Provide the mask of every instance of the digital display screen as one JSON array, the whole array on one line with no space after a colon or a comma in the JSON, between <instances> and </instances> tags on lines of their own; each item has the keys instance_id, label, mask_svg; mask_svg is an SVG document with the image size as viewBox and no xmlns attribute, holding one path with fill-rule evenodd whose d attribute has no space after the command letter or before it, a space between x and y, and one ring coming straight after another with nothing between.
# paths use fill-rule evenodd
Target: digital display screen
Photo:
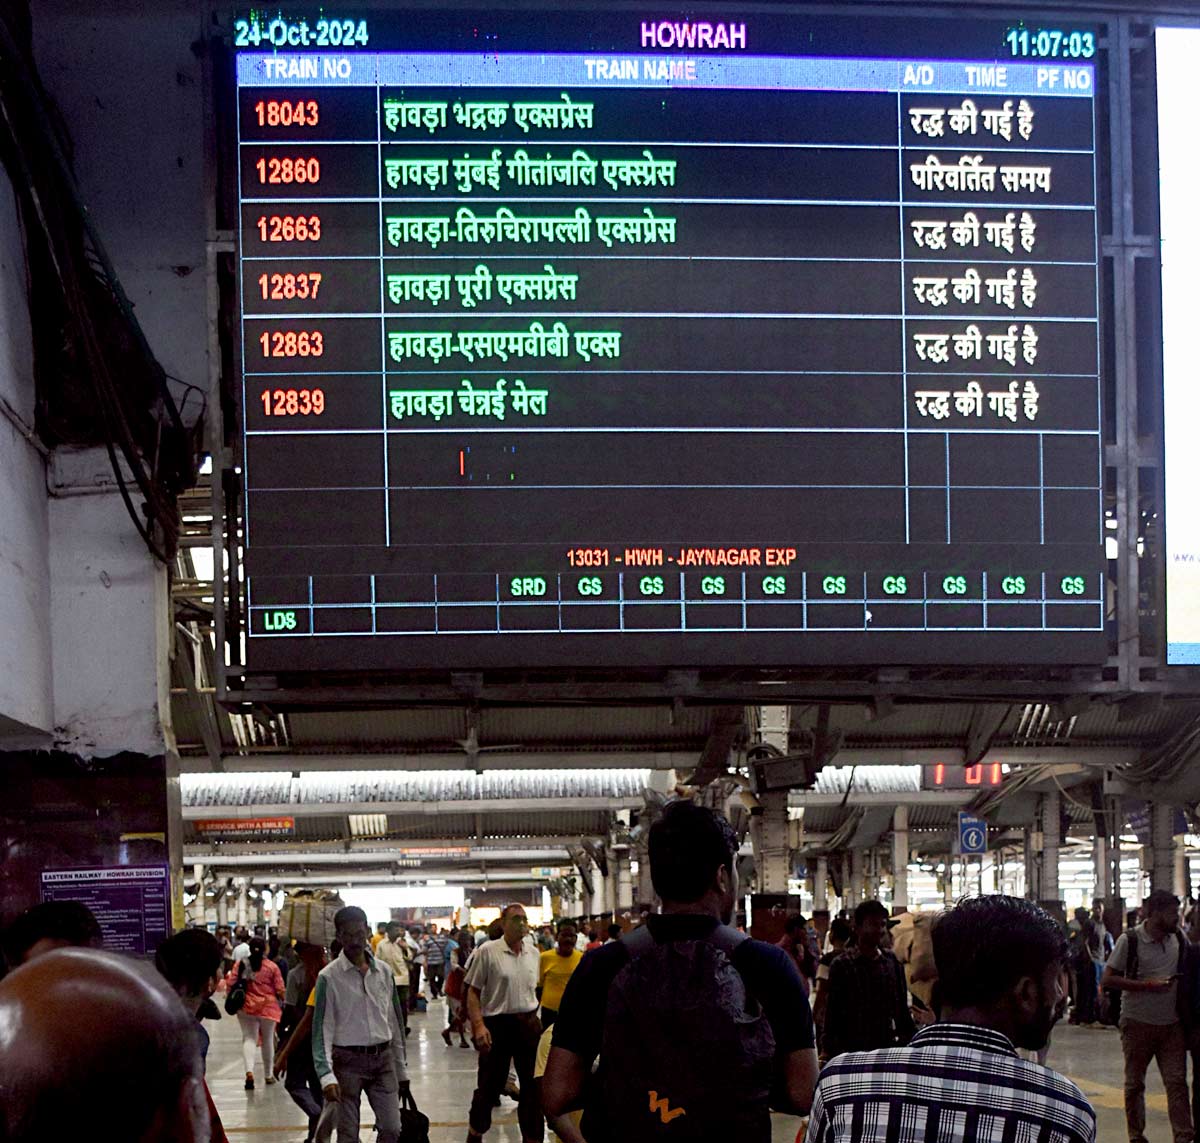
<instances>
[{"instance_id":1,"label":"digital display screen","mask_svg":"<svg viewBox=\"0 0 1200 1143\"><path fill-rule=\"evenodd\" d=\"M1195 123L1178 101L1186 91L1200 44L1200 28L1161 28L1156 29L1162 281L1164 419L1167 664L1200 664L1200 513L1195 494L1200 481L1200 465L1195 448L1195 427L1200 416L1200 392L1197 388L1197 336L1195 328L1195 268L1200 262L1200 229L1195 220L1195 186L1200 174L1200 161L1195 142Z\"/></svg>"},{"instance_id":2,"label":"digital display screen","mask_svg":"<svg viewBox=\"0 0 1200 1143\"><path fill-rule=\"evenodd\" d=\"M247 670L260 671L902 663L1095 663L1105 658L1098 341L1094 28L1014 27L997 20L832 17L774 11L666 19L626 12L416 13L236 24Z\"/></svg>"},{"instance_id":3,"label":"digital display screen","mask_svg":"<svg viewBox=\"0 0 1200 1143\"><path fill-rule=\"evenodd\" d=\"M979 787L994 788L1002 785L1004 777L1004 769L1002 764L997 762L982 762L968 766L938 763L934 764L924 764L922 768L922 788L929 790L943 789L956 790L970 789Z\"/></svg>"}]
</instances>

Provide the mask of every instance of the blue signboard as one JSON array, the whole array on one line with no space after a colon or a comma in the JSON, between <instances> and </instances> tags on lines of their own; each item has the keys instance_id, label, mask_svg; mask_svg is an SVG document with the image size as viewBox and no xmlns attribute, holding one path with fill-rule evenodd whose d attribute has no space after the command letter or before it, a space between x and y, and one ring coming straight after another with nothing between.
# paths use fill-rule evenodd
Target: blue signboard
<instances>
[{"instance_id":1,"label":"blue signboard","mask_svg":"<svg viewBox=\"0 0 1200 1143\"><path fill-rule=\"evenodd\" d=\"M958 816L958 852L963 855L981 855L987 853L987 822L983 819L975 817L961 811Z\"/></svg>"}]
</instances>

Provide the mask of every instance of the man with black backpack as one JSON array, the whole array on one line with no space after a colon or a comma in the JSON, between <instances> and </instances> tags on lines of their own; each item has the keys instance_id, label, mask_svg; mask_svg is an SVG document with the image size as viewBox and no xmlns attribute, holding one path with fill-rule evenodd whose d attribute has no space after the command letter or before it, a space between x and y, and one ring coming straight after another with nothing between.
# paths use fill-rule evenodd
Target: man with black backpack
<instances>
[{"instance_id":1,"label":"man with black backpack","mask_svg":"<svg viewBox=\"0 0 1200 1143\"><path fill-rule=\"evenodd\" d=\"M1101 986L1122 991L1120 1028L1125 1067L1124 1099L1129 1143L1145 1143L1145 1077L1151 1060L1157 1060L1167 1097L1168 1113L1175 1143L1188 1143L1194 1137L1187 1085L1187 1043L1181 1016L1179 981L1185 970L1185 941L1180 930L1180 906L1178 898L1164 890L1154 890L1144 903L1143 922L1120 936L1105 967Z\"/></svg>"},{"instance_id":2,"label":"man with black backpack","mask_svg":"<svg viewBox=\"0 0 1200 1143\"><path fill-rule=\"evenodd\" d=\"M747 937L729 927L738 895L735 861L739 841L722 815L683 800L670 803L648 833L651 878L663 910L620 939L586 955L568 984L555 1026L554 1040L543 1083L544 1111L555 1119L583 1105L582 1137L589 1143L641 1143L654 1140L765 1143L771 1138L770 1107L800 1116L808 1111L817 1074L811 1014L796 967L784 950ZM598 1055L599 1069L593 1083L591 1070Z\"/></svg>"}]
</instances>

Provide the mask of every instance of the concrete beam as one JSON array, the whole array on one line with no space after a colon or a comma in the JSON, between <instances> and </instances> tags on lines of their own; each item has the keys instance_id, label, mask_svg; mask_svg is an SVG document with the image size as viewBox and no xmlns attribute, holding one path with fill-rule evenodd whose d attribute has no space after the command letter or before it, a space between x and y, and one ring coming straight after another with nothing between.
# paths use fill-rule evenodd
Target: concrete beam
<instances>
[{"instance_id":1,"label":"concrete beam","mask_svg":"<svg viewBox=\"0 0 1200 1143\"><path fill-rule=\"evenodd\" d=\"M517 851L537 855L574 846L580 842L580 835L481 839L368 839L313 841L293 841L281 839L269 839L251 842L194 843L184 847L187 860L207 863L215 856L255 856L265 853L377 853L388 846L432 850L468 847L473 855L487 857L499 852Z\"/></svg>"},{"instance_id":2,"label":"concrete beam","mask_svg":"<svg viewBox=\"0 0 1200 1143\"><path fill-rule=\"evenodd\" d=\"M473 766L464 753L358 753L354 754L258 752L246 755L226 755L221 758L222 772L296 772L383 770L410 771L437 770L472 770L476 768L486 771L524 769L692 769L697 763L698 751L563 751L488 752L478 755ZM181 759L181 771L185 773L209 773L215 770L208 756L189 755Z\"/></svg>"},{"instance_id":3,"label":"concrete beam","mask_svg":"<svg viewBox=\"0 0 1200 1143\"><path fill-rule=\"evenodd\" d=\"M416 858L417 854L405 854L395 850L380 850L373 852L358 851L342 853L324 852L310 853L288 852L282 853L267 851L257 854L226 855L211 851L205 855L208 867L213 870L264 867L347 865L385 865ZM458 858L439 855L427 859L444 865L458 861L465 863L484 861L524 861L540 863L550 860L566 865L570 863L566 845L558 849L533 851L516 848L505 850L472 850Z\"/></svg>"},{"instance_id":4,"label":"concrete beam","mask_svg":"<svg viewBox=\"0 0 1200 1143\"><path fill-rule=\"evenodd\" d=\"M309 874L270 876L270 882L277 882L288 888L308 886L328 887L349 884L357 886L368 885L425 885L430 878L429 874L413 870L396 873L335 873L325 876ZM449 876L438 876L437 880L445 880L449 883L477 885L482 883L499 884L514 888L544 884L542 879L526 874L508 874L489 871L483 872L473 869Z\"/></svg>"},{"instance_id":5,"label":"concrete beam","mask_svg":"<svg viewBox=\"0 0 1200 1143\"><path fill-rule=\"evenodd\" d=\"M848 799L844 793L817 793L809 791L792 791L789 795L789 805L795 807L836 807L875 806L894 807L898 805L930 805L955 806L965 805L978 796L979 790L935 790L900 793L883 792L877 793L851 791Z\"/></svg>"},{"instance_id":6,"label":"concrete beam","mask_svg":"<svg viewBox=\"0 0 1200 1143\"><path fill-rule=\"evenodd\" d=\"M1012 765L1077 765L1093 767L1112 767L1137 761L1144 753L1136 747L1063 746L1025 749L1003 746L987 750L986 761ZM842 747L837 754L837 766L933 764L939 762L958 765L965 764L966 751L958 747L891 748L886 746L858 747Z\"/></svg>"},{"instance_id":7,"label":"concrete beam","mask_svg":"<svg viewBox=\"0 0 1200 1143\"><path fill-rule=\"evenodd\" d=\"M240 820L271 816L302 817L322 817L357 814L428 815L514 812L527 813L560 813L566 811L595 812L642 808L642 797L615 798L583 797L577 798L504 799L439 801L341 802L260 804L248 806L186 806L183 810L184 821L207 820Z\"/></svg>"},{"instance_id":8,"label":"concrete beam","mask_svg":"<svg viewBox=\"0 0 1200 1143\"><path fill-rule=\"evenodd\" d=\"M462 770L470 768L463 752L406 754L402 753L304 754L265 751L242 755L225 755L220 759L222 772L295 772L377 770L417 771L426 770ZM566 751L490 752L477 756L477 766L482 770L539 769L693 769L698 762L696 750L665 751ZM987 760L1016 765L1074 764L1101 768L1118 766L1136 761L1143 753L1135 747L1064 746L1033 749L1001 747L988 751ZM837 765L890 765L946 763L963 764L966 752L959 746L910 748L870 747L842 747L837 754ZM182 773L210 773L217 769L206 755L187 755L181 758Z\"/></svg>"}]
</instances>

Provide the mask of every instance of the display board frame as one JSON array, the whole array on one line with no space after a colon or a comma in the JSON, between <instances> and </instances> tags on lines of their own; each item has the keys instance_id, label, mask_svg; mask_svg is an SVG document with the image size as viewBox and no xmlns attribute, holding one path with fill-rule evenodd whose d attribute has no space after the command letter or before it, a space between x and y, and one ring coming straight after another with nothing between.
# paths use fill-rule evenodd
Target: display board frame
<instances>
[{"instance_id":1,"label":"display board frame","mask_svg":"<svg viewBox=\"0 0 1200 1143\"><path fill-rule=\"evenodd\" d=\"M533 670L508 663L497 666L462 656L451 666L408 670L363 668L321 672L276 670L247 673L244 661L244 577L237 540L242 506L240 435L231 378L240 372L236 337L221 346L224 368L215 386L222 417L213 435L223 462L214 476L215 546L226 589L217 599L219 697L225 702L338 705L383 701L456 701L468 696L476 699L629 697L648 700L668 696L719 699L781 694L843 696L877 693L966 694L1039 694L1193 688L1192 672L1162 670L1161 578L1152 560L1159 538L1132 536L1136 529L1121 529L1124 544L1116 559L1109 560L1105 580L1107 654L1102 661L1046 664L953 663L949 658L890 662L733 664L703 666L687 661L643 665L635 661L593 667L581 662L548 664ZM1138 433L1139 394L1143 408L1154 401L1154 353L1146 350L1146 323L1134 312L1132 282L1138 263L1153 258L1153 244L1132 205L1134 135L1147 136L1145 113L1132 107L1132 72L1154 29L1143 14L1118 15L1109 7L1063 4L1038 15L1101 25L1097 69L1106 87L1098 127L1111 140L1098 198L1101 239L1104 343L1101 366L1105 430L1105 507L1117 520L1130 520L1130 503L1142 512L1147 467L1144 434ZM228 256L231 178L228 129L232 111L228 77L233 58L220 43L212 56L211 90L216 121L225 123L213 142L214 189L219 205L214 218L214 252L212 272L227 322L238 285ZM920 13L922 17L1031 20L1030 10L989 4L930 7L895 3L884 5L764 5L762 10L821 14Z\"/></svg>"}]
</instances>

